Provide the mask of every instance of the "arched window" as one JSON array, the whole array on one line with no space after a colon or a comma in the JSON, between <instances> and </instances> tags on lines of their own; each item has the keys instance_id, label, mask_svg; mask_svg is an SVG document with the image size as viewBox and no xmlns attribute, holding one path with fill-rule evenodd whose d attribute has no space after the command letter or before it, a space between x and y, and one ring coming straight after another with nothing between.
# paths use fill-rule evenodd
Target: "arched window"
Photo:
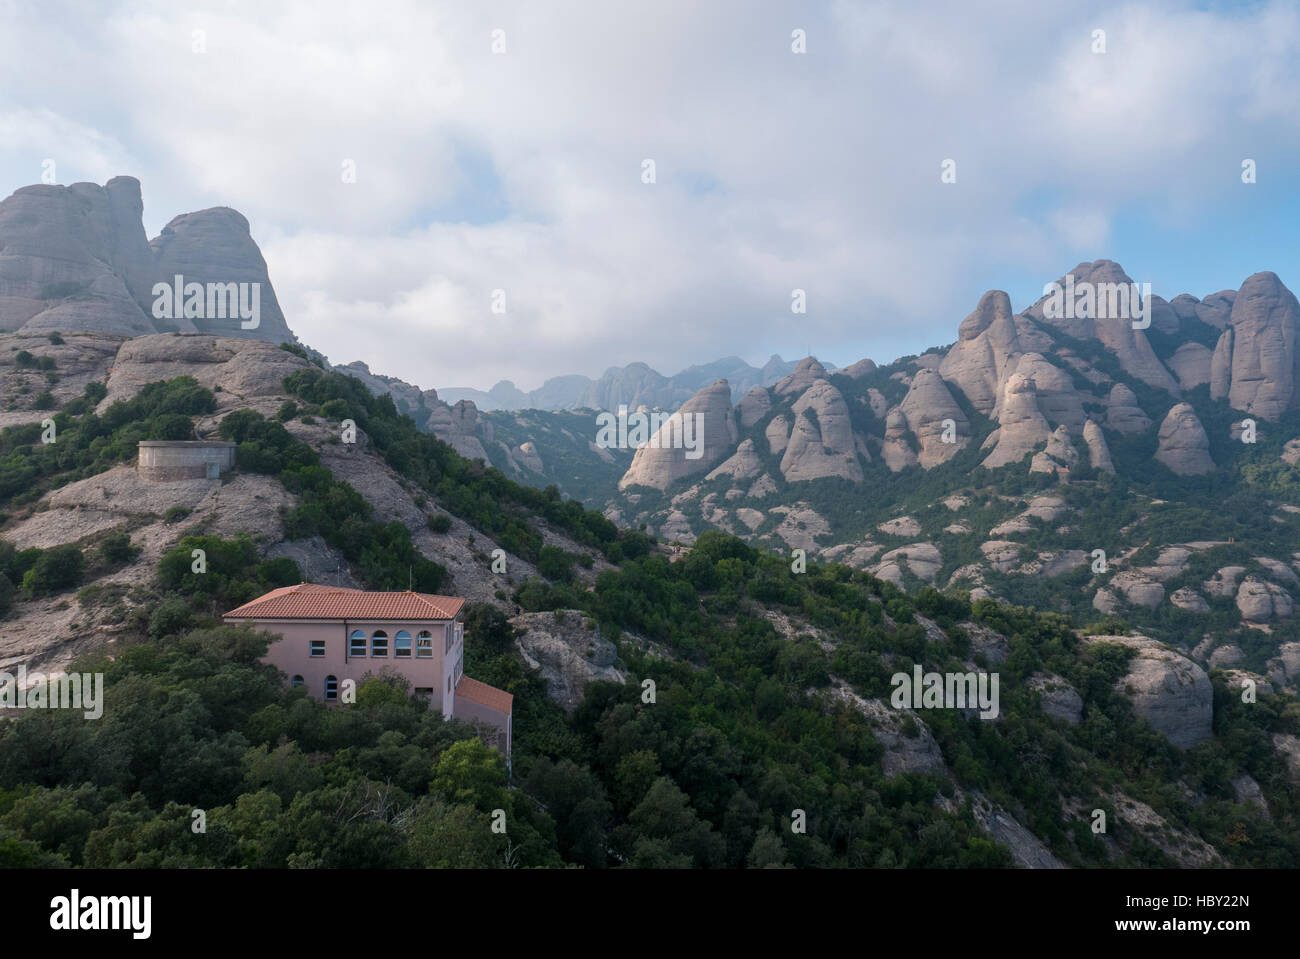
<instances>
[{"instance_id":1,"label":"arched window","mask_svg":"<svg viewBox=\"0 0 1300 959\"><path fill-rule=\"evenodd\" d=\"M328 675L325 680L325 698L328 702L337 700L338 690L338 681L336 676L332 675Z\"/></svg>"},{"instance_id":2,"label":"arched window","mask_svg":"<svg viewBox=\"0 0 1300 959\"><path fill-rule=\"evenodd\" d=\"M432 658L434 651L432 634L427 630L421 630L417 637L417 650L416 654L417 658Z\"/></svg>"},{"instance_id":3,"label":"arched window","mask_svg":"<svg viewBox=\"0 0 1300 959\"><path fill-rule=\"evenodd\" d=\"M350 635L350 655L353 657L365 657L366 653L367 643L366 636L364 632L360 630L354 630Z\"/></svg>"},{"instance_id":4,"label":"arched window","mask_svg":"<svg viewBox=\"0 0 1300 959\"><path fill-rule=\"evenodd\" d=\"M397 632L394 638L394 654L395 658L411 658L412 642L410 632L404 630Z\"/></svg>"},{"instance_id":5,"label":"arched window","mask_svg":"<svg viewBox=\"0 0 1300 959\"><path fill-rule=\"evenodd\" d=\"M294 675L291 680L291 688L303 687L305 684L304 678L300 675Z\"/></svg>"},{"instance_id":6,"label":"arched window","mask_svg":"<svg viewBox=\"0 0 1300 959\"><path fill-rule=\"evenodd\" d=\"M371 657L386 657L388 654L388 634L382 630L378 630L371 634Z\"/></svg>"}]
</instances>

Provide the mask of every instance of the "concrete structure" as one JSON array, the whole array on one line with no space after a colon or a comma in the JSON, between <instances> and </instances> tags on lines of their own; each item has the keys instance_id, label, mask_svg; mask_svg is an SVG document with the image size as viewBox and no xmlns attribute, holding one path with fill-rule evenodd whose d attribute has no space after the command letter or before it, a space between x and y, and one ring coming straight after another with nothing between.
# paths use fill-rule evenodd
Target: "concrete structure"
<instances>
[{"instance_id":1,"label":"concrete structure","mask_svg":"<svg viewBox=\"0 0 1300 959\"><path fill-rule=\"evenodd\" d=\"M194 479L216 479L235 466L236 443L222 441L140 441L137 468L138 475L148 482L165 482Z\"/></svg>"},{"instance_id":2,"label":"concrete structure","mask_svg":"<svg viewBox=\"0 0 1300 959\"><path fill-rule=\"evenodd\" d=\"M279 635L280 640L271 644L263 661L280 668L293 686L304 686L309 694L331 706L344 700L347 679L358 685L367 674L395 673L409 680L413 693L424 698L447 719L457 718L496 730L491 737L509 765L512 742L512 695L463 675L464 629L459 617L465 601L461 598L410 592L374 592L307 583L276 589L224 615L227 624L244 624Z\"/></svg>"}]
</instances>

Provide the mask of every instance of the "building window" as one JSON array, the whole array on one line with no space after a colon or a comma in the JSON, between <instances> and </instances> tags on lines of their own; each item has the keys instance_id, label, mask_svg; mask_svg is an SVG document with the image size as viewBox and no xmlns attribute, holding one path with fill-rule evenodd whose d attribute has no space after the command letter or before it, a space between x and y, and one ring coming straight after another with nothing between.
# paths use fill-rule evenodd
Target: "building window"
<instances>
[{"instance_id":1,"label":"building window","mask_svg":"<svg viewBox=\"0 0 1300 959\"><path fill-rule=\"evenodd\" d=\"M379 630L373 633L371 637L371 657L386 657L388 654L388 636L385 631Z\"/></svg>"},{"instance_id":2,"label":"building window","mask_svg":"<svg viewBox=\"0 0 1300 959\"><path fill-rule=\"evenodd\" d=\"M445 653L449 653L452 647L454 640L454 634L452 625L450 623L446 628L446 636Z\"/></svg>"},{"instance_id":3,"label":"building window","mask_svg":"<svg viewBox=\"0 0 1300 959\"><path fill-rule=\"evenodd\" d=\"M303 687L305 684L304 678L300 675L294 675L291 680L291 688Z\"/></svg>"},{"instance_id":4,"label":"building window","mask_svg":"<svg viewBox=\"0 0 1300 959\"><path fill-rule=\"evenodd\" d=\"M338 681L334 675L328 675L325 680L325 699L328 701L337 701Z\"/></svg>"},{"instance_id":5,"label":"building window","mask_svg":"<svg viewBox=\"0 0 1300 959\"><path fill-rule=\"evenodd\" d=\"M417 639L417 650L416 654L417 658L433 658L433 637L429 631L425 630L419 633Z\"/></svg>"},{"instance_id":6,"label":"building window","mask_svg":"<svg viewBox=\"0 0 1300 959\"><path fill-rule=\"evenodd\" d=\"M418 699L427 700L431 700L433 691L432 687L414 687L414 696Z\"/></svg>"},{"instance_id":7,"label":"building window","mask_svg":"<svg viewBox=\"0 0 1300 959\"><path fill-rule=\"evenodd\" d=\"M410 658L412 642L409 632L402 630L397 633L394 639L394 656L397 658Z\"/></svg>"},{"instance_id":8,"label":"building window","mask_svg":"<svg viewBox=\"0 0 1300 959\"><path fill-rule=\"evenodd\" d=\"M450 695L452 691L452 678L449 674L448 679L448 694Z\"/></svg>"},{"instance_id":9,"label":"building window","mask_svg":"<svg viewBox=\"0 0 1300 959\"><path fill-rule=\"evenodd\" d=\"M350 655L353 657L365 657L367 644L365 632L358 630L354 630L350 636Z\"/></svg>"},{"instance_id":10,"label":"building window","mask_svg":"<svg viewBox=\"0 0 1300 959\"><path fill-rule=\"evenodd\" d=\"M325 640L310 640L310 657L315 658L323 657L325 654Z\"/></svg>"}]
</instances>

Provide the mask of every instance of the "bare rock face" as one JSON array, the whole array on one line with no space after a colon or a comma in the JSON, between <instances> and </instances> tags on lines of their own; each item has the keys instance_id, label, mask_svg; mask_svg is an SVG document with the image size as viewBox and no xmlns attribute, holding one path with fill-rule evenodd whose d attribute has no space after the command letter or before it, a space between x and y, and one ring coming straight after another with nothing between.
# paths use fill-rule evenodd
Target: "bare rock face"
<instances>
[{"instance_id":1,"label":"bare rock face","mask_svg":"<svg viewBox=\"0 0 1300 959\"><path fill-rule=\"evenodd\" d=\"M816 381L826 379L829 375L823 365L813 357L806 357L798 362L794 371L779 381L774 387L775 393L779 396L786 396L804 392Z\"/></svg>"},{"instance_id":2,"label":"bare rock face","mask_svg":"<svg viewBox=\"0 0 1300 959\"><path fill-rule=\"evenodd\" d=\"M888 410L888 400L880 391L873 387L868 389L868 403L873 414L878 419L884 420Z\"/></svg>"},{"instance_id":3,"label":"bare rock face","mask_svg":"<svg viewBox=\"0 0 1300 959\"><path fill-rule=\"evenodd\" d=\"M1168 361L1167 365L1174 373L1183 389L1188 390L1211 381L1212 362L1214 354L1210 349L1200 343L1188 342L1179 347Z\"/></svg>"},{"instance_id":4,"label":"bare rock face","mask_svg":"<svg viewBox=\"0 0 1300 959\"><path fill-rule=\"evenodd\" d=\"M1038 407L1035 380L1017 372L1008 378L1004 392L999 419L999 435L994 451L981 463L988 469L1019 462L1038 445L1047 441L1052 436L1052 430Z\"/></svg>"},{"instance_id":5,"label":"bare rock face","mask_svg":"<svg viewBox=\"0 0 1300 959\"><path fill-rule=\"evenodd\" d=\"M1285 411L1297 406L1297 384L1300 380L1300 346L1297 342L1297 334L1300 329L1300 304L1274 273L1262 272L1253 275L1244 282L1234 301L1230 318L1233 334L1233 347L1231 385L1228 398L1234 408L1268 420L1275 420Z\"/></svg>"},{"instance_id":6,"label":"bare rock face","mask_svg":"<svg viewBox=\"0 0 1300 959\"><path fill-rule=\"evenodd\" d=\"M1030 472L1056 473L1063 469L1068 472L1078 465L1079 455L1072 442L1067 428L1063 425L1058 427L1049 438L1046 450L1035 455L1031 461Z\"/></svg>"},{"instance_id":7,"label":"bare rock face","mask_svg":"<svg viewBox=\"0 0 1300 959\"><path fill-rule=\"evenodd\" d=\"M1140 407L1135 393L1128 387L1118 382L1112 389L1107 400L1107 425L1118 432L1128 434L1145 432L1152 426L1152 421Z\"/></svg>"},{"instance_id":8,"label":"bare rock face","mask_svg":"<svg viewBox=\"0 0 1300 959\"><path fill-rule=\"evenodd\" d=\"M1165 597L1165 589L1160 583L1154 581L1144 574L1135 571L1127 570L1117 573L1111 581L1110 586L1121 593L1129 603L1151 609L1158 607Z\"/></svg>"},{"instance_id":9,"label":"bare rock face","mask_svg":"<svg viewBox=\"0 0 1300 959\"><path fill-rule=\"evenodd\" d=\"M700 390L679 409L681 420L665 422L651 442L637 449L630 468L619 483L620 490L636 484L665 489L676 480L707 469L733 449L738 438L736 424L733 416L728 382L723 378ZM700 423L695 439L700 444L697 458L689 460L679 432L686 417ZM696 414L702 414L702 420L695 420Z\"/></svg>"},{"instance_id":10,"label":"bare rock face","mask_svg":"<svg viewBox=\"0 0 1300 959\"><path fill-rule=\"evenodd\" d=\"M1040 353L1033 352L1025 354L1015 362L1014 372L1034 380L1039 409L1050 425L1055 426L1065 424L1073 433L1080 431L1086 418L1082 405L1082 399L1069 374L1064 370L1050 363ZM996 419L999 411L995 410Z\"/></svg>"},{"instance_id":11,"label":"bare rock face","mask_svg":"<svg viewBox=\"0 0 1300 959\"><path fill-rule=\"evenodd\" d=\"M771 407L771 401L767 390L762 387L753 387L741 400L736 409L738 419L741 428L746 429L752 426L765 416Z\"/></svg>"},{"instance_id":12,"label":"bare rock face","mask_svg":"<svg viewBox=\"0 0 1300 959\"><path fill-rule=\"evenodd\" d=\"M861 713L870 727L873 736L885 750L881 758L882 770L887 779L906 773L929 774L945 774L946 769L940 747L922 720L911 709L895 710L885 701L877 699L865 699L840 680L832 688L832 696Z\"/></svg>"},{"instance_id":13,"label":"bare rock face","mask_svg":"<svg viewBox=\"0 0 1300 959\"><path fill-rule=\"evenodd\" d=\"M1286 618L1291 616L1293 611L1293 602L1286 590L1275 584L1260 581L1248 576L1241 584L1236 595L1236 605L1244 620L1255 622L1264 622L1276 618Z\"/></svg>"},{"instance_id":14,"label":"bare rock face","mask_svg":"<svg viewBox=\"0 0 1300 959\"><path fill-rule=\"evenodd\" d=\"M283 378L310 365L305 360L267 342L199 334L170 334L141 335L125 341L117 352L107 383L108 394L99 409L105 409L115 401L133 396L146 384L185 375L191 376L207 389L221 388L217 399L224 405L240 398L283 395Z\"/></svg>"},{"instance_id":15,"label":"bare rock face","mask_svg":"<svg viewBox=\"0 0 1300 959\"><path fill-rule=\"evenodd\" d=\"M951 395L939 373L929 369L921 369L914 378L908 392L899 407L912 433L916 435L921 447L919 462L924 469L929 469L950 459L969 442L970 426L967 418ZM944 442L945 432L950 425L952 442Z\"/></svg>"},{"instance_id":16,"label":"bare rock face","mask_svg":"<svg viewBox=\"0 0 1300 959\"><path fill-rule=\"evenodd\" d=\"M286 324L260 251L250 235L248 220L232 209L218 208L177 216L152 243L146 240L142 221L143 205L138 179L116 176L102 187L89 183L25 186L0 205L0 330L109 332L130 336L167 332L201 332L236 338L260 339L276 344L296 341ZM185 283L258 284L257 327L244 329L241 316L154 318L154 283L172 284L179 274Z\"/></svg>"},{"instance_id":17,"label":"bare rock face","mask_svg":"<svg viewBox=\"0 0 1300 959\"><path fill-rule=\"evenodd\" d=\"M1229 325L1231 312L1238 291L1230 290L1224 290L1209 295L1199 302L1195 308L1196 317L1203 322L1218 329L1224 329Z\"/></svg>"},{"instance_id":18,"label":"bare rock face","mask_svg":"<svg viewBox=\"0 0 1300 959\"><path fill-rule=\"evenodd\" d=\"M512 451L512 458L528 469L536 473L544 473L544 465L535 443L530 440L521 444Z\"/></svg>"},{"instance_id":19,"label":"bare rock face","mask_svg":"<svg viewBox=\"0 0 1300 959\"><path fill-rule=\"evenodd\" d=\"M1152 328L1165 333L1175 334L1180 330L1180 316L1172 307L1170 303L1158 295L1152 294L1150 298L1150 319Z\"/></svg>"},{"instance_id":20,"label":"bare rock face","mask_svg":"<svg viewBox=\"0 0 1300 959\"><path fill-rule=\"evenodd\" d=\"M587 685L596 680L622 683L626 675L615 666L616 648L601 635L599 628L579 610L524 613L509 620L517 632L515 643L530 666L540 671L547 684L547 694L567 712L571 712L581 704Z\"/></svg>"},{"instance_id":21,"label":"bare rock face","mask_svg":"<svg viewBox=\"0 0 1300 959\"><path fill-rule=\"evenodd\" d=\"M1180 389L1175 379L1160 362L1142 330L1133 329L1132 307L1129 316L1118 315L1120 311L1112 309L1110 290L1133 283L1118 264L1109 260L1100 260L1081 263L1072 270L1074 289L1081 290L1081 284L1090 284L1097 293L1092 316L1079 316L1076 308L1074 316L1049 317L1045 315L1046 296L1026 311L1028 315L1060 329L1078 339L1098 339L1117 359L1126 372L1151 386L1179 395ZM1065 276L1058 281L1065 286Z\"/></svg>"},{"instance_id":22,"label":"bare rock face","mask_svg":"<svg viewBox=\"0 0 1300 959\"><path fill-rule=\"evenodd\" d=\"M908 426L906 417L897 406L887 414L886 421L886 429L881 454L888 468L893 472L898 472L910 466L917 465L919 461L916 453L908 442L907 437Z\"/></svg>"},{"instance_id":23,"label":"bare rock face","mask_svg":"<svg viewBox=\"0 0 1300 959\"><path fill-rule=\"evenodd\" d=\"M1128 674L1116 683L1116 691L1129 698L1137 715L1145 719L1175 745L1186 749L1211 737L1213 712L1213 690L1210 680L1202 668L1183 655L1149 638L1140 636L1101 636L1084 638L1089 643L1116 643L1134 649L1136 653L1130 663Z\"/></svg>"},{"instance_id":24,"label":"bare rock face","mask_svg":"<svg viewBox=\"0 0 1300 959\"><path fill-rule=\"evenodd\" d=\"M1088 419L1084 425L1083 432L1083 438L1088 450L1090 463L1094 470L1114 473L1115 471L1109 448L1102 430L1092 419Z\"/></svg>"},{"instance_id":25,"label":"bare rock face","mask_svg":"<svg viewBox=\"0 0 1300 959\"><path fill-rule=\"evenodd\" d=\"M837 372L856 380L863 377L874 371L878 368L876 363L869 358L865 358Z\"/></svg>"},{"instance_id":26,"label":"bare rock face","mask_svg":"<svg viewBox=\"0 0 1300 959\"><path fill-rule=\"evenodd\" d=\"M1029 686L1040 695L1040 706L1045 714L1077 726L1082 719L1083 703L1081 696L1068 682L1061 677L1051 673L1036 673L1030 680Z\"/></svg>"},{"instance_id":27,"label":"bare rock face","mask_svg":"<svg viewBox=\"0 0 1300 959\"><path fill-rule=\"evenodd\" d=\"M1204 429L1190 404L1180 402L1171 409L1160 427L1158 447L1155 458L1179 475L1199 475L1215 470L1215 465L1209 454L1209 441Z\"/></svg>"},{"instance_id":28,"label":"bare rock face","mask_svg":"<svg viewBox=\"0 0 1300 959\"><path fill-rule=\"evenodd\" d=\"M943 358L939 371L943 379L958 386L978 411L989 416L998 403L1003 385L1016 356L1023 352L1008 295L1004 291L994 290L985 293L976 308L960 325L958 340Z\"/></svg>"},{"instance_id":29,"label":"bare rock face","mask_svg":"<svg viewBox=\"0 0 1300 959\"><path fill-rule=\"evenodd\" d=\"M154 254L156 274L163 279L181 274L187 283L254 283L260 286L260 324L254 329L243 329L239 318L205 318L192 321L198 331L230 336L245 336L277 343L295 340L287 325L271 284L265 260L251 236L248 220L234 209L219 207L175 217L150 244Z\"/></svg>"},{"instance_id":30,"label":"bare rock face","mask_svg":"<svg viewBox=\"0 0 1300 959\"><path fill-rule=\"evenodd\" d=\"M841 393L826 380L816 380L792 406L795 422L780 467L783 476L790 482L836 476L860 483L863 477L856 453L856 445L847 406Z\"/></svg>"},{"instance_id":31,"label":"bare rock face","mask_svg":"<svg viewBox=\"0 0 1300 959\"><path fill-rule=\"evenodd\" d=\"M777 415L770 421L765 431L765 435L770 450L773 455L781 455L788 444L790 435L790 423L785 415Z\"/></svg>"},{"instance_id":32,"label":"bare rock face","mask_svg":"<svg viewBox=\"0 0 1300 959\"><path fill-rule=\"evenodd\" d=\"M755 478L762 472L762 465L752 439L746 439L739 446L734 454L713 470L707 474L706 479L712 480L724 475L729 475L738 480Z\"/></svg>"},{"instance_id":33,"label":"bare rock face","mask_svg":"<svg viewBox=\"0 0 1300 959\"><path fill-rule=\"evenodd\" d=\"M476 405L470 400L460 400L453 406L439 403L430 414L427 426L437 437L450 445L461 455L469 459L481 459L488 463L489 458L479 436L479 415Z\"/></svg>"},{"instance_id":34,"label":"bare rock face","mask_svg":"<svg viewBox=\"0 0 1300 959\"><path fill-rule=\"evenodd\" d=\"M1179 608L1196 613L1204 613L1209 611L1209 606L1207 602L1199 593L1189 588L1182 588L1175 591L1170 598L1172 603Z\"/></svg>"},{"instance_id":35,"label":"bare rock face","mask_svg":"<svg viewBox=\"0 0 1300 959\"><path fill-rule=\"evenodd\" d=\"M136 335L158 331L148 311L154 263L142 225L143 206L137 179L117 176L102 187L86 182L69 186L39 185L24 187L0 203L0 330L10 331L29 326L32 331L75 330Z\"/></svg>"},{"instance_id":36,"label":"bare rock face","mask_svg":"<svg viewBox=\"0 0 1300 959\"><path fill-rule=\"evenodd\" d=\"M1212 356L1210 376L1210 398L1217 400L1226 399L1230 393L1232 374L1232 356L1233 330L1229 328L1223 331L1218 340Z\"/></svg>"},{"instance_id":37,"label":"bare rock face","mask_svg":"<svg viewBox=\"0 0 1300 959\"><path fill-rule=\"evenodd\" d=\"M1237 592L1237 580L1245 571L1245 567L1239 566L1227 566L1218 570L1212 579L1202 582L1202 588L1209 594L1216 597L1231 597Z\"/></svg>"}]
</instances>

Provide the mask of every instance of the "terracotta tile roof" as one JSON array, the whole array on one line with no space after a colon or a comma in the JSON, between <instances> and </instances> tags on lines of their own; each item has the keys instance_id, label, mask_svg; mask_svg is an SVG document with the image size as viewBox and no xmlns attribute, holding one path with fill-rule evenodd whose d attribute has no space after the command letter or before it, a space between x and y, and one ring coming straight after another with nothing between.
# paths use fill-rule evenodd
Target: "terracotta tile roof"
<instances>
[{"instance_id":1,"label":"terracotta tile roof","mask_svg":"<svg viewBox=\"0 0 1300 959\"><path fill-rule=\"evenodd\" d=\"M252 601L226 613L224 618L339 620L343 619L448 620L454 618L466 601L462 598L409 592L377 592L305 583L299 585L275 589Z\"/></svg>"},{"instance_id":2,"label":"terracotta tile roof","mask_svg":"<svg viewBox=\"0 0 1300 959\"><path fill-rule=\"evenodd\" d=\"M455 689L456 695L496 711L508 714L512 712L513 695L466 676L462 676Z\"/></svg>"}]
</instances>

